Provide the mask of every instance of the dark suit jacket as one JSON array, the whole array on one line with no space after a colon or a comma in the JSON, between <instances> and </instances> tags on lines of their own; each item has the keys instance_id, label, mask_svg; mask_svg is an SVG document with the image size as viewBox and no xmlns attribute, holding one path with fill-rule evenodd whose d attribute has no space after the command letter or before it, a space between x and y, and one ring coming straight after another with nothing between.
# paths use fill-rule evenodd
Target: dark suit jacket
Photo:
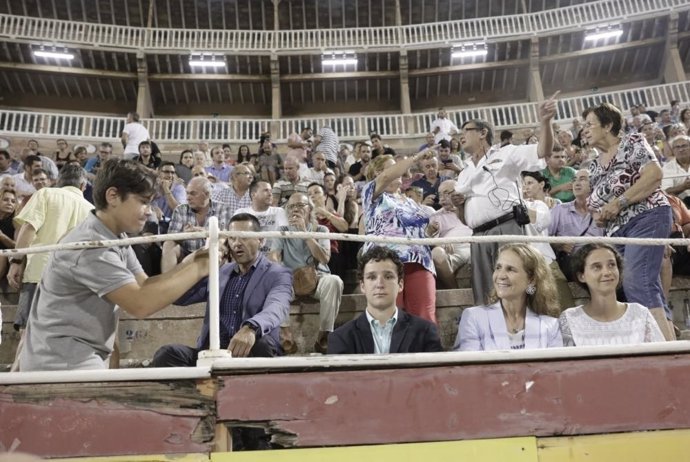
<instances>
[{"instance_id":1,"label":"dark suit jacket","mask_svg":"<svg viewBox=\"0 0 690 462\"><path fill-rule=\"evenodd\" d=\"M390 348L390 353L403 353L434 352L443 351L436 327L433 323L418 317L409 314L399 308L397 322L393 330ZM370 327L365 312L357 318L336 329L328 338L328 354L374 354L374 342Z\"/></svg>"},{"instance_id":2,"label":"dark suit jacket","mask_svg":"<svg viewBox=\"0 0 690 462\"><path fill-rule=\"evenodd\" d=\"M292 296L292 274L290 270L279 264L270 261L264 255L260 255L257 260L255 269L244 292L242 322L251 321L261 328L261 335L271 335L279 345L279 326L289 315L290 303ZM184 306L207 301L207 307L201 333L197 342L197 349L208 349L209 342L208 277L200 281L178 300L174 304ZM229 263L222 266L219 271L219 292L222 298L230 274L236 267L236 263Z\"/></svg>"}]
</instances>

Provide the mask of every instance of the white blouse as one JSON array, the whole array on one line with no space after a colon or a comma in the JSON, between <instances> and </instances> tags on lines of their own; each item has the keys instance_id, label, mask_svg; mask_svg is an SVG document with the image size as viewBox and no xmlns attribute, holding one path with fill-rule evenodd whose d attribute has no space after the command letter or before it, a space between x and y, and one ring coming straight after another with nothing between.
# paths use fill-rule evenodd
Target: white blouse
<instances>
[{"instance_id":1,"label":"white blouse","mask_svg":"<svg viewBox=\"0 0 690 462\"><path fill-rule=\"evenodd\" d=\"M548 232L551 221L551 217L550 210L547 204L540 200L525 200L524 203L527 208L536 212L536 222L525 225L525 231L526 235L533 236L541 235L544 236L549 236ZM538 250L543 255L547 262L547 264L551 264L556 258L555 254L550 244L541 242L534 242L529 244Z\"/></svg>"},{"instance_id":2,"label":"white blouse","mask_svg":"<svg viewBox=\"0 0 690 462\"><path fill-rule=\"evenodd\" d=\"M605 322L595 320L585 313L582 305L565 310L560 316L559 320L564 346L582 346L605 345L635 344L664 341L664 337L657 323L647 308L637 303L627 303L625 312L620 318L613 321Z\"/></svg>"}]
</instances>

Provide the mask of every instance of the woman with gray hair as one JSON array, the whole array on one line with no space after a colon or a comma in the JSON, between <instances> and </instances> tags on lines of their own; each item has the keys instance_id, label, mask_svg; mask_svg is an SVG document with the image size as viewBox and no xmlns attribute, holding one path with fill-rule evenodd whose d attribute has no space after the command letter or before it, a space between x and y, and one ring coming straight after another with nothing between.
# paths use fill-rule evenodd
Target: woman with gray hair
<instances>
[{"instance_id":1,"label":"woman with gray hair","mask_svg":"<svg viewBox=\"0 0 690 462\"><path fill-rule=\"evenodd\" d=\"M623 119L621 111L611 103L604 103L588 109L582 114L586 121L582 137L587 144L597 149L600 153L589 165L591 192L587 203L598 226L604 228L607 236L656 239L667 238L671 233L672 211L668 200L661 190L660 185L663 174L657 158L643 134L635 133L626 135L621 131ZM664 246L624 245L620 250L626 262L623 278L623 288L628 302L635 302L649 308L667 340L674 340L674 333L670 323L671 313L667 306L660 277Z\"/></svg>"}]
</instances>

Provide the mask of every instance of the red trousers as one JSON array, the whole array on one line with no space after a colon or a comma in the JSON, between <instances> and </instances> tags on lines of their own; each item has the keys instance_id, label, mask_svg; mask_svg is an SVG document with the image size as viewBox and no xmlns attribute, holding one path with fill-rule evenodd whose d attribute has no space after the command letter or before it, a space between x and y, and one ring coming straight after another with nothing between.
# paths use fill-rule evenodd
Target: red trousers
<instances>
[{"instance_id":1,"label":"red trousers","mask_svg":"<svg viewBox=\"0 0 690 462\"><path fill-rule=\"evenodd\" d=\"M404 287L402 292L398 296L396 302L398 307L403 309L409 313L437 324L435 313L436 307L436 285L434 275L418 263L404 263Z\"/></svg>"}]
</instances>

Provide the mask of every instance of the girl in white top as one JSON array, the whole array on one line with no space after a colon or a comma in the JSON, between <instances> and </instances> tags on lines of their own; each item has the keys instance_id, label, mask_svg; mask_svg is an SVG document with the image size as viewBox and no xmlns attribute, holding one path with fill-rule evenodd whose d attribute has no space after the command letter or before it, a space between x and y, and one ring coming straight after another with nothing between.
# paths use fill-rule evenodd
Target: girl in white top
<instances>
[{"instance_id":1,"label":"girl in white top","mask_svg":"<svg viewBox=\"0 0 690 462\"><path fill-rule=\"evenodd\" d=\"M561 315L559 319L564 346L631 344L664 341L660 328L647 308L636 303L623 303L616 300L616 290L621 284L622 260L620 254L612 247L606 244L587 244L576 251L571 260L577 282L590 293L590 301L583 305L567 309Z\"/></svg>"}]
</instances>

